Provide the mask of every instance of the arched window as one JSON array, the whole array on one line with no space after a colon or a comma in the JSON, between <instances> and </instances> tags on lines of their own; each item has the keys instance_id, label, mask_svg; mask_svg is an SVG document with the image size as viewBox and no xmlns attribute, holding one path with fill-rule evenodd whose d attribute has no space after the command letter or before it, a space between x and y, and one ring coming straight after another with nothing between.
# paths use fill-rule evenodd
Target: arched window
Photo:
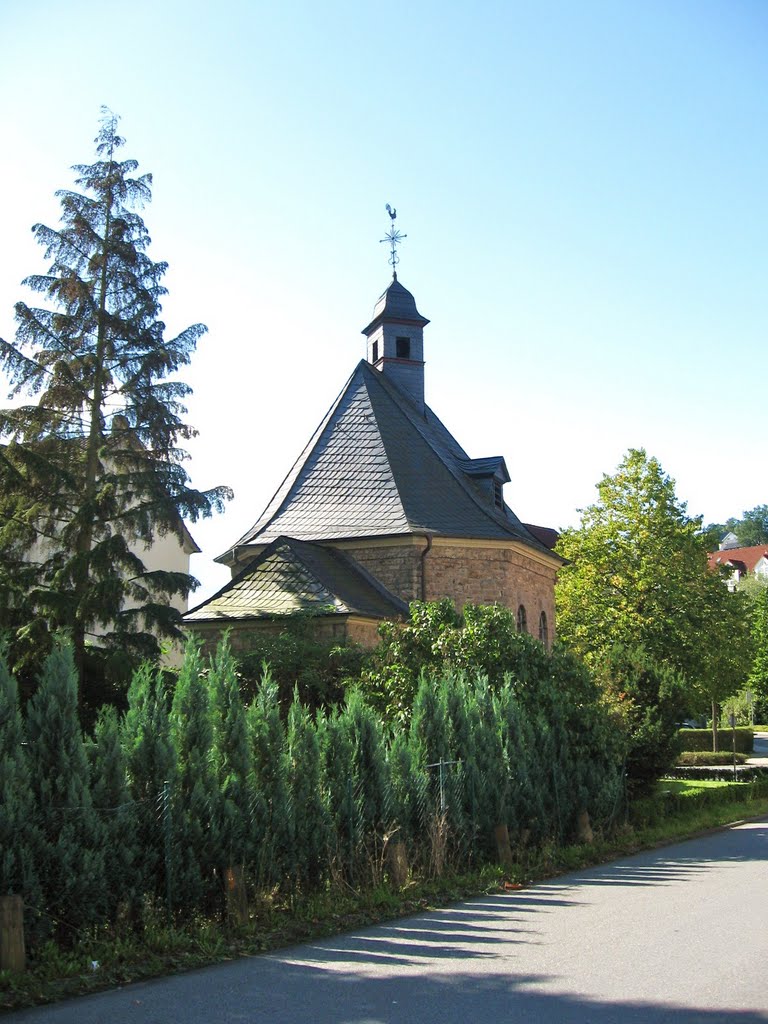
<instances>
[{"instance_id":1,"label":"arched window","mask_svg":"<svg viewBox=\"0 0 768 1024\"><path fill-rule=\"evenodd\" d=\"M546 612L542 611L539 618L539 639L545 647L548 647L549 638L548 631L548 624Z\"/></svg>"},{"instance_id":2,"label":"arched window","mask_svg":"<svg viewBox=\"0 0 768 1024\"><path fill-rule=\"evenodd\" d=\"M521 633L527 632L527 613L524 605L520 604L517 611L517 631Z\"/></svg>"}]
</instances>

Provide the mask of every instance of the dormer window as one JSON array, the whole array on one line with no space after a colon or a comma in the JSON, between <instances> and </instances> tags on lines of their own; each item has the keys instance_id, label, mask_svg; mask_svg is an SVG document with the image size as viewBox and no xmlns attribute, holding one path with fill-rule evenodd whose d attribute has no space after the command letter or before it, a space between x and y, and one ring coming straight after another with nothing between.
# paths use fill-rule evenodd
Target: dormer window
<instances>
[{"instance_id":1,"label":"dormer window","mask_svg":"<svg viewBox=\"0 0 768 1024\"><path fill-rule=\"evenodd\" d=\"M396 357L402 359L410 359L411 349L411 339L408 337L396 337Z\"/></svg>"},{"instance_id":2,"label":"dormer window","mask_svg":"<svg viewBox=\"0 0 768 1024\"><path fill-rule=\"evenodd\" d=\"M493 478L493 494L495 507L500 510L504 510L503 487L503 483L497 478Z\"/></svg>"}]
</instances>

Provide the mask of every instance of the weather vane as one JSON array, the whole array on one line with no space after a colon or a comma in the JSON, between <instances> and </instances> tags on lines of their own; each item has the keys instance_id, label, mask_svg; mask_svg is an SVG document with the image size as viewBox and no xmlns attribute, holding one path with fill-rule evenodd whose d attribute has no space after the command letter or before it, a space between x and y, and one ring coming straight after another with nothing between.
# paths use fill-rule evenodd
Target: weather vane
<instances>
[{"instance_id":1,"label":"weather vane","mask_svg":"<svg viewBox=\"0 0 768 1024\"><path fill-rule=\"evenodd\" d=\"M393 269L393 276L395 280L397 279L396 266L399 262L399 257L397 253L397 245L408 236L396 229L394 223L398 212L387 203L386 208L391 220L391 225L389 230L380 242L389 242L391 247L391 253L388 261Z\"/></svg>"}]
</instances>

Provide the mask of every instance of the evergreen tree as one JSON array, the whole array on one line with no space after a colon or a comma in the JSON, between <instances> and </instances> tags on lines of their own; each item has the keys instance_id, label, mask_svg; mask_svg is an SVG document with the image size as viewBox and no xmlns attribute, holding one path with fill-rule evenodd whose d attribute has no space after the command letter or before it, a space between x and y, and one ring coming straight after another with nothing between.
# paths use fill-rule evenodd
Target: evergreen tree
<instances>
[{"instance_id":1,"label":"evergreen tree","mask_svg":"<svg viewBox=\"0 0 768 1024\"><path fill-rule=\"evenodd\" d=\"M142 851L137 835L135 807L129 793L117 710L108 704L102 708L95 725L93 739L87 742L86 747L90 763L91 779L91 793L94 807L99 815L104 837L105 869L108 919L114 920L118 906L123 901L134 902L138 896L139 868Z\"/></svg>"},{"instance_id":2,"label":"evergreen tree","mask_svg":"<svg viewBox=\"0 0 768 1024\"><path fill-rule=\"evenodd\" d=\"M213 910L223 897L223 890L215 887L215 872L220 869L225 858L221 846L221 829L222 817L221 798L212 764L213 731L207 683L203 675L199 646L195 640L189 640L186 647L184 660L175 688L171 712L171 735L177 757L173 806L174 836L173 890L176 906L186 915L202 908Z\"/></svg>"},{"instance_id":3,"label":"evergreen tree","mask_svg":"<svg viewBox=\"0 0 768 1024\"><path fill-rule=\"evenodd\" d=\"M140 879L136 891L156 896L166 896L166 828L169 822L162 820L170 808L163 805L163 793L175 791L176 753L170 731L168 702L161 672L157 672L146 662L134 673L128 693L128 708L123 721L121 736L130 796L134 802L136 834L142 850L139 862Z\"/></svg>"},{"instance_id":4,"label":"evergreen tree","mask_svg":"<svg viewBox=\"0 0 768 1024\"><path fill-rule=\"evenodd\" d=\"M360 823L355 799L352 769L353 755L353 745L344 712L334 707L331 711L319 712L317 722L322 768L323 791L331 828L331 857L348 882L352 881L356 853L360 839Z\"/></svg>"},{"instance_id":5,"label":"evergreen tree","mask_svg":"<svg viewBox=\"0 0 768 1024\"><path fill-rule=\"evenodd\" d=\"M41 853L38 870L45 901L45 914L62 941L71 940L80 927L101 920L106 907L104 868L104 835L93 809L86 753L78 718L77 678L71 645L57 638L45 662L37 689L27 707L27 727L32 787L42 832Z\"/></svg>"},{"instance_id":6,"label":"evergreen tree","mask_svg":"<svg viewBox=\"0 0 768 1024\"><path fill-rule=\"evenodd\" d=\"M254 777L254 791L252 813L259 842L256 856L257 878L265 886L282 885L294 874L295 864L294 838L295 834L294 814L289 776L289 761L284 727L280 717L277 686L265 665L255 699L248 709L247 718L253 755Z\"/></svg>"},{"instance_id":7,"label":"evergreen tree","mask_svg":"<svg viewBox=\"0 0 768 1024\"><path fill-rule=\"evenodd\" d=\"M254 837L251 818L252 752L250 747L245 709L240 695L236 665L226 634L220 642L211 663L208 679L209 697L213 718L213 767L220 793L222 818L221 844L227 863L221 867L244 864L252 858Z\"/></svg>"},{"instance_id":8,"label":"evergreen tree","mask_svg":"<svg viewBox=\"0 0 768 1024\"><path fill-rule=\"evenodd\" d=\"M21 894L27 909L27 925L33 924L33 912L40 909L41 895L35 863L40 847L40 837L31 782L27 750L24 745L23 724L18 701L18 689L15 678L9 672L3 651L0 646L0 894Z\"/></svg>"},{"instance_id":9,"label":"evergreen tree","mask_svg":"<svg viewBox=\"0 0 768 1024\"><path fill-rule=\"evenodd\" d=\"M61 226L57 230L38 224L32 229L51 263L47 274L29 276L24 283L49 301L42 309L16 304L16 343L0 340L0 363L12 382L11 396L37 396L37 405L16 405L0 412L0 438L6 439L0 456L0 607L16 628L16 658L44 640L48 628L65 627L72 633L77 669L82 669L88 635L99 633L101 650L156 656L158 635L179 637L180 614L169 601L187 594L195 582L187 573L148 571L136 551L158 535L182 533L181 518L212 514L229 494L225 487L203 492L190 488L179 443L196 432L182 420L189 388L174 376L188 362L205 327L195 324L170 341L160 318L165 266L148 258L149 234L137 210L151 199L151 174L134 177L137 161L117 158L124 141L117 133L117 118L105 110L96 142L96 163L75 166L77 191L60 190Z\"/></svg>"},{"instance_id":10,"label":"evergreen tree","mask_svg":"<svg viewBox=\"0 0 768 1024\"><path fill-rule=\"evenodd\" d=\"M329 861L330 833L330 821L323 799L321 780L321 756L316 729L308 709L301 704L297 688L288 715L287 737L290 772L291 800L294 813L296 882L305 893L318 886L326 874Z\"/></svg>"}]
</instances>

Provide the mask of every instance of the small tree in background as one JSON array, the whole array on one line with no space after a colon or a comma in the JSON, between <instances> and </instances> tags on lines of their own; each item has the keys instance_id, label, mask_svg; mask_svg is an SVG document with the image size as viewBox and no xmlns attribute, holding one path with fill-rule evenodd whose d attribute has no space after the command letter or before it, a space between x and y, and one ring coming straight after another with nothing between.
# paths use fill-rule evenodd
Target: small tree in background
<instances>
[{"instance_id":1,"label":"small tree in background","mask_svg":"<svg viewBox=\"0 0 768 1024\"><path fill-rule=\"evenodd\" d=\"M183 419L189 388L174 376L188 362L205 327L195 324L170 341L160 318L165 264L152 262L146 254L150 239L138 209L151 200L151 175L133 176L138 163L117 158L124 141L117 133L117 118L105 109L96 141L97 162L75 167L77 191L60 190L61 225L58 231L39 224L32 229L51 263L47 274L29 276L24 283L47 299L47 307L16 304L16 344L0 339L0 363L12 382L11 396L30 395L38 402L0 411L0 577L0 607L14 627L14 659L36 658L50 628L65 627L70 631L79 673L84 665L87 638L98 633L101 652L157 657L159 636L180 637L180 612L170 604L174 596L186 596L196 581L186 573L147 570L137 551L160 535L182 533L182 516L194 520L220 509L230 493L225 487L203 492L190 488L180 443L196 433Z\"/></svg>"},{"instance_id":2,"label":"small tree in background","mask_svg":"<svg viewBox=\"0 0 768 1024\"><path fill-rule=\"evenodd\" d=\"M26 723L32 786L42 837L38 872L45 899L44 914L62 941L70 941L81 927L101 920L107 903L104 870L103 831L94 811L90 789L88 764L78 717L77 675L71 645L58 638L44 664L37 689L27 707Z\"/></svg>"},{"instance_id":3,"label":"small tree in background","mask_svg":"<svg viewBox=\"0 0 768 1024\"><path fill-rule=\"evenodd\" d=\"M754 604L751 627L753 650L753 660L748 680L748 685L754 695L762 704L763 709L768 707L768 586L763 586L757 594Z\"/></svg>"}]
</instances>

